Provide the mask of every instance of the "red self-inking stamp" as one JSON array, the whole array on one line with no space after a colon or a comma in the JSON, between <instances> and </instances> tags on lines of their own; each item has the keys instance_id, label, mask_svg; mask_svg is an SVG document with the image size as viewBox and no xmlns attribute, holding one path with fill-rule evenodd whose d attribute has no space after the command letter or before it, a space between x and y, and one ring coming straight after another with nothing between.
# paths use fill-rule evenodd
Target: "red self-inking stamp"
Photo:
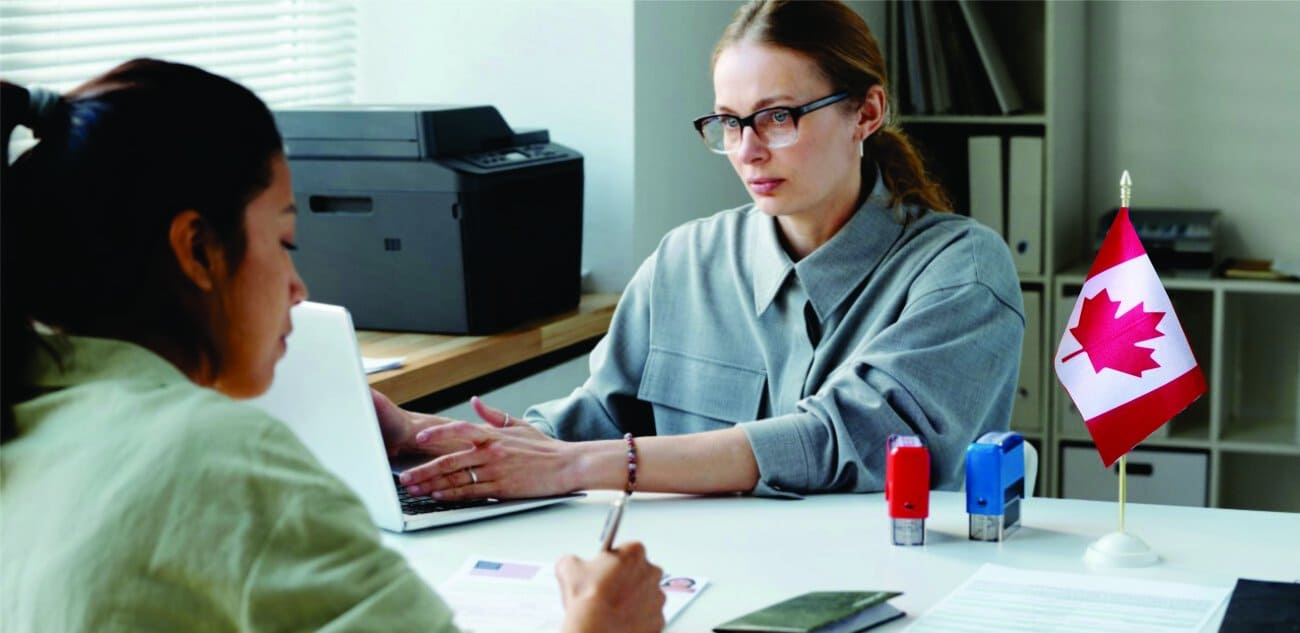
<instances>
[{"instance_id":1,"label":"red self-inking stamp","mask_svg":"<svg viewBox=\"0 0 1300 633\"><path fill-rule=\"evenodd\" d=\"M892 539L894 545L923 545L925 538L925 520L928 516L930 481L930 460L928 450L917 435L890 435L886 443L885 496L892 525Z\"/></svg>"}]
</instances>

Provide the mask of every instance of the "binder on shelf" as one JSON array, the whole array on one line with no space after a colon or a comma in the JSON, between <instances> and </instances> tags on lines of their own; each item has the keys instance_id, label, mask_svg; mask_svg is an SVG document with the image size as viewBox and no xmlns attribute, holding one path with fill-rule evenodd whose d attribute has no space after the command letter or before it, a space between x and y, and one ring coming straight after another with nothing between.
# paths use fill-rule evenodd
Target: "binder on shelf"
<instances>
[{"instance_id":1,"label":"binder on shelf","mask_svg":"<svg viewBox=\"0 0 1300 633\"><path fill-rule=\"evenodd\" d=\"M1057 389L1055 422L1055 432L1061 436L1078 437L1087 437L1086 426L1081 415L1069 396L1063 390ZM1053 336L1066 330L1072 311L1078 300L1079 296L1073 290L1056 298L1055 314Z\"/></svg>"},{"instance_id":2,"label":"binder on shelf","mask_svg":"<svg viewBox=\"0 0 1300 633\"><path fill-rule=\"evenodd\" d=\"M886 61L888 77L893 89L898 105L903 108L902 112L907 112L903 104L903 96L906 92L907 86L903 76L905 71L900 54L901 48L900 44L902 36L900 1L886 2L887 28L887 53Z\"/></svg>"},{"instance_id":3,"label":"binder on shelf","mask_svg":"<svg viewBox=\"0 0 1300 633\"><path fill-rule=\"evenodd\" d=\"M946 114L952 112L952 98L946 61L943 53L941 32L938 25L934 2L916 2L923 41L923 51L928 78L931 111L936 114Z\"/></svg>"},{"instance_id":4,"label":"binder on shelf","mask_svg":"<svg viewBox=\"0 0 1300 633\"><path fill-rule=\"evenodd\" d=\"M1023 109L1023 101L1002 55L992 29L981 10L973 0L957 0L975 44L980 59L991 83L998 104L1003 114L1018 112Z\"/></svg>"},{"instance_id":5,"label":"binder on shelf","mask_svg":"<svg viewBox=\"0 0 1300 633\"><path fill-rule=\"evenodd\" d=\"M1040 379L1045 357L1042 352L1041 342L1042 310L1042 294L1037 291L1025 291L1023 295L1025 318L1024 338L1018 383L1017 396L1014 402L1011 420L1011 429L1027 433L1043 432L1043 410L1040 389Z\"/></svg>"},{"instance_id":6,"label":"binder on shelf","mask_svg":"<svg viewBox=\"0 0 1300 633\"><path fill-rule=\"evenodd\" d=\"M1012 137L1010 141L1007 204L1007 235L1017 272L1037 275L1042 272L1042 221L1044 197L1043 172L1044 149L1042 137Z\"/></svg>"},{"instance_id":7,"label":"binder on shelf","mask_svg":"<svg viewBox=\"0 0 1300 633\"><path fill-rule=\"evenodd\" d=\"M970 199L970 214L973 219L987 226L1006 238L1004 223L1002 149L1002 139L997 136L973 136L968 139L968 164Z\"/></svg>"},{"instance_id":8,"label":"binder on shelf","mask_svg":"<svg viewBox=\"0 0 1300 633\"><path fill-rule=\"evenodd\" d=\"M927 82L921 55L920 32L917 23L917 11L913 0L900 0L899 7L903 32L903 66L907 80L908 96L910 108L904 111L915 114L925 114L931 112L926 93L927 89Z\"/></svg>"},{"instance_id":9,"label":"binder on shelf","mask_svg":"<svg viewBox=\"0 0 1300 633\"><path fill-rule=\"evenodd\" d=\"M978 62L978 54L959 7L952 2L935 2L930 5L936 17L939 32L946 36L941 39L942 53L945 60L953 111L960 114L977 115L999 114L1000 110L987 76Z\"/></svg>"}]
</instances>

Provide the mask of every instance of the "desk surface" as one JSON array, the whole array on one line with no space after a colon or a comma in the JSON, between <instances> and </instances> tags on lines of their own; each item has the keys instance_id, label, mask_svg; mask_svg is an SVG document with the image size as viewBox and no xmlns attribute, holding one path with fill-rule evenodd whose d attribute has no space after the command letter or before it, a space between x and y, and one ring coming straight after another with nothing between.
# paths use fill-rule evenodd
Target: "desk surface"
<instances>
[{"instance_id":1,"label":"desk surface","mask_svg":"<svg viewBox=\"0 0 1300 633\"><path fill-rule=\"evenodd\" d=\"M404 367L373 374L368 377L371 386L399 404L407 402L604 334L608 329L619 294L591 294L583 296L578 309L521 326L503 333L484 336L459 336L361 330L357 333L362 355L370 357L405 357Z\"/></svg>"},{"instance_id":2,"label":"desk surface","mask_svg":"<svg viewBox=\"0 0 1300 633\"><path fill-rule=\"evenodd\" d=\"M669 572L708 577L712 583L667 629L672 632L704 632L733 617L809 590L884 589L905 592L892 602L909 615L880 630L900 631L962 583L984 563L1037 570L1103 574L1231 587L1237 577L1290 581L1300 580L1300 514L1130 504L1126 515L1129 530L1145 539L1164 559L1158 566L1132 570L1090 571L1081 560L1088 544L1117 526L1116 504L1066 499L1032 498L1023 505L1023 528L1002 544L969 542L963 494L938 492L932 495L926 546L909 548L891 546L883 495L820 495L797 501L744 497L705 497L635 494L621 525L619 540L642 540L652 560ZM385 534L383 539L435 585L450 577L469 555L481 555L520 560L553 561L567 552L589 557L598 547L597 538L613 493L599 492L579 501L516 515L411 534ZM1208 630L1217 630L1222 608Z\"/></svg>"}]
</instances>

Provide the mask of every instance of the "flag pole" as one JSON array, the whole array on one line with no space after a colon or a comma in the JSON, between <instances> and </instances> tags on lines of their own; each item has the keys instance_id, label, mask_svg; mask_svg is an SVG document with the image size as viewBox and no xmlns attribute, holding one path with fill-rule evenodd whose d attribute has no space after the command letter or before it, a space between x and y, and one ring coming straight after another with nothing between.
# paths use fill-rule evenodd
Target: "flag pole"
<instances>
[{"instance_id":1,"label":"flag pole","mask_svg":"<svg viewBox=\"0 0 1300 633\"><path fill-rule=\"evenodd\" d=\"M1119 491L1118 495L1119 509L1119 533L1125 532L1126 485L1126 454L1119 457L1118 476ZM1128 171L1124 169L1120 181L1121 208L1127 212L1130 205L1132 181Z\"/></svg>"},{"instance_id":2,"label":"flag pole","mask_svg":"<svg viewBox=\"0 0 1300 633\"><path fill-rule=\"evenodd\" d=\"M1119 480L1119 531L1124 533L1125 529L1126 482L1126 455L1120 457L1118 466Z\"/></svg>"},{"instance_id":3,"label":"flag pole","mask_svg":"<svg viewBox=\"0 0 1300 633\"><path fill-rule=\"evenodd\" d=\"M1138 567L1151 565L1159 562L1160 558L1141 537L1125 532L1126 482L1126 454L1119 457L1118 466L1119 492L1118 496L1119 514L1119 530L1103 536L1089 546L1084 556L1085 562L1094 567ZM1121 199L1121 212L1127 214L1129 207L1132 181L1126 169L1120 179Z\"/></svg>"}]
</instances>

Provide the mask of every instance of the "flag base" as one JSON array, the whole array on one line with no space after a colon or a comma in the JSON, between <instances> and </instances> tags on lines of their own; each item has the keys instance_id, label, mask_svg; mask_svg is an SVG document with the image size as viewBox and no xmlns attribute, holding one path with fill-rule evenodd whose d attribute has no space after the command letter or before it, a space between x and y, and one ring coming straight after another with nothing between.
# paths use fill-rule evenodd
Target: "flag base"
<instances>
[{"instance_id":1,"label":"flag base","mask_svg":"<svg viewBox=\"0 0 1300 633\"><path fill-rule=\"evenodd\" d=\"M1160 558L1141 538L1126 532L1116 531L1102 537L1091 544L1084 556L1085 561L1090 567L1105 568L1126 568L1150 566L1159 562Z\"/></svg>"}]
</instances>

